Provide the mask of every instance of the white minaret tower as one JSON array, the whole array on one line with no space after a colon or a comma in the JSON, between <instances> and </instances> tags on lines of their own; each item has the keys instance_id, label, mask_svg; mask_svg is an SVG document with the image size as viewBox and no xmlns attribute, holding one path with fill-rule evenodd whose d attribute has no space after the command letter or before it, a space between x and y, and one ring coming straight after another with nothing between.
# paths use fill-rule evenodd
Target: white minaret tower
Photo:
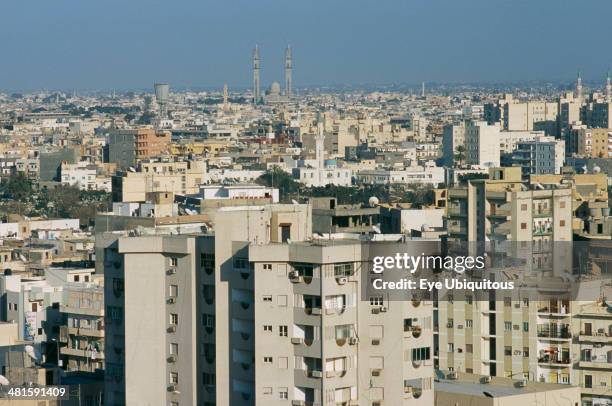
<instances>
[{"instance_id":1,"label":"white minaret tower","mask_svg":"<svg viewBox=\"0 0 612 406\"><path fill-rule=\"evenodd\" d=\"M285 54L285 96L292 96L292 51L290 46L287 46Z\"/></svg>"},{"instance_id":2,"label":"white minaret tower","mask_svg":"<svg viewBox=\"0 0 612 406\"><path fill-rule=\"evenodd\" d=\"M423 97L424 99L425 95L425 82L422 82L421 97Z\"/></svg>"},{"instance_id":3,"label":"white minaret tower","mask_svg":"<svg viewBox=\"0 0 612 406\"><path fill-rule=\"evenodd\" d=\"M578 73L576 84L576 98L578 99L582 99L583 94L583 90L581 74L579 70Z\"/></svg>"},{"instance_id":4,"label":"white minaret tower","mask_svg":"<svg viewBox=\"0 0 612 406\"><path fill-rule=\"evenodd\" d=\"M229 111L228 92L228 88L227 84L224 84L223 91L223 109L225 112Z\"/></svg>"},{"instance_id":5,"label":"white minaret tower","mask_svg":"<svg viewBox=\"0 0 612 406\"><path fill-rule=\"evenodd\" d=\"M254 104L258 104L261 98L260 89L260 60L259 49L256 44L253 54L253 100Z\"/></svg>"},{"instance_id":6,"label":"white minaret tower","mask_svg":"<svg viewBox=\"0 0 612 406\"><path fill-rule=\"evenodd\" d=\"M612 85L610 73L610 70L608 70L607 75L606 81L605 92L606 101L608 102L612 102Z\"/></svg>"}]
</instances>

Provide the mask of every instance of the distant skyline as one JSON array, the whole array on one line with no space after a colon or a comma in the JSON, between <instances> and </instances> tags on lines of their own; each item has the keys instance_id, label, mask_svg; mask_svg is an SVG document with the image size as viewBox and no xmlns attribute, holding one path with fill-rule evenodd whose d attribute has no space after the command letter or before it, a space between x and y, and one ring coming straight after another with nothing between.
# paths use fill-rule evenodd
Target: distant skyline
<instances>
[{"instance_id":1,"label":"distant skyline","mask_svg":"<svg viewBox=\"0 0 612 406\"><path fill-rule=\"evenodd\" d=\"M274 80L283 83L283 61L285 47L290 44L293 50L293 82L295 88L318 85L401 84L417 84L422 81L444 83L490 83L536 81L570 81L580 69L586 82L602 83L612 62L610 40L612 32L608 17L612 12L612 2L605 0L515 0L511 1L495 0L346 0L295 2L284 0L242 0L228 1L186 0L175 2L160 0L142 0L91 2L72 0L43 1L35 0L28 2L0 2L1 25L0 90L66 89L149 89L154 82L169 82L173 88L221 88L225 82L231 89L251 87L251 51L256 43L260 47L262 89L267 89Z\"/></svg>"}]
</instances>

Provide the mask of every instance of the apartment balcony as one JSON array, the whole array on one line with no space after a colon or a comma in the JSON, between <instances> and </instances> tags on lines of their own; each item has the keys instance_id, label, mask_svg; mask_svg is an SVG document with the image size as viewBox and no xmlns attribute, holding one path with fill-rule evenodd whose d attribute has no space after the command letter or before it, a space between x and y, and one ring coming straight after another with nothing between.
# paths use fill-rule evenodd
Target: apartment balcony
<instances>
[{"instance_id":1,"label":"apartment balcony","mask_svg":"<svg viewBox=\"0 0 612 406\"><path fill-rule=\"evenodd\" d=\"M75 328L71 327L67 328L67 330L68 335L83 336L99 338L104 338L105 334L104 330L81 328Z\"/></svg>"},{"instance_id":2,"label":"apartment balcony","mask_svg":"<svg viewBox=\"0 0 612 406\"><path fill-rule=\"evenodd\" d=\"M588 335L583 332L580 332L578 339L579 342L600 343L606 344L612 342L612 336L609 335L604 333L597 333Z\"/></svg>"},{"instance_id":3,"label":"apartment balcony","mask_svg":"<svg viewBox=\"0 0 612 406\"><path fill-rule=\"evenodd\" d=\"M67 347L60 347L60 354L64 355L77 357L88 358L94 360L98 360L106 358L104 352L79 349L75 349Z\"/></svg>"},{"instance_id":4,"label":"apartment balcony","mask_svg":"<svg viewBox=\"0 0 612 406\"><path fill-rule=\"evenodd\" d=\"M448 217L467 217L467 210L464 208L456 206L452 207L449 207L447 211Z\"/></svg>"},{"instance_id":5,"label":"apartment balcony","mask_svg":"<svg viewBox=\"0 0 612 406\"><path fill-rule=\"evenodd\" d=\"M532 230L533 235L536 236L541 236L552 235L553 232L553 228L551 227L534 227Z\"/></svg>"},{"instance_id":6,"label":"apartment balcony","mask_svg":"<svg viewBox=\"0 0 612 406\"><path fill-rule=\"evenodd\" d=\"M570 365L571 363L571 358L567 357L560 358L552 357L542 357L538 358L538 364L542 366L561 367L566 367Z\"/></svg>"},{"instance_id":7,"label":"apartment balcony","mask_svg":"<svg viewBox=\"0 0 612 406\"><path fill-rule=\"evenodd\" d=\"M100 316L100 317L104 316L104 307L101 305L99 309L93 308L74 307L68 306L60 306L60 310L62 313L66 313L82 315L93 316Z\"/></svg>"},{"instance_id":8,"label":"apartment balcony","mask_svg":"<svg viewBox=\"0 0 612 406\"><path fill-rule=\"evenodd\" d=\"M595 369L599 369L608 371L612 371L612 360L591 360L589 361L585 360L581 360L577 363L580 368Z\"/></svg>"},{"instance_id":9,"label":"apartment balcony","mask_svg":"<svg viewBox=\"0 0 612 406\"><path fill-rule=\"evenodd\" d=\"M303 387L308 388L320 388L322 385L322 379L325 373L319 370L301 369L294 369L294 382L295 386Z\"/></svg>"},{"instance_id":10,"label":"apartment balcony","mask_svg":"<svg viewBox=\"0 0 612 406\"><path fill-rule=\"evenodd\" d=\"M547 209L533 209L532 213L532 217L537 218L547 217L551 217L552 215L552 210L549 208L545 208Z\"/></svg>"},{"instance_id":11,"label":"apartment balcony","mask_svg":"<svg viewBox=\"0 0 612 406\"><path fill-rule=\"evenodd\" d=\"M537 335L538 339L551 340L567 341L571 340L571 333L568 329L558 330L550 329L552 330L538 328Z\"/></svg>"}]
</instances>

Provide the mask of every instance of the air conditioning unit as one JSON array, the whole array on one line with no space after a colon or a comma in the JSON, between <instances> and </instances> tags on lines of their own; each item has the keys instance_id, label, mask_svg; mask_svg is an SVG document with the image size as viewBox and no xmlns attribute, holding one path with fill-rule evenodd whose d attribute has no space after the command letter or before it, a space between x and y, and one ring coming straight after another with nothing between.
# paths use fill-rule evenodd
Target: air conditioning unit
<instances>
[{"instance_id":1,"label":"air conditioning unit","mask_svg":"<svg viewBox=\"0 0 612 406\"><path fill-rule=\"evenodd\" d=\"M337 284L342 285L346 284L348 280L346 277L340 277L336 279L337 283Z\"/></svg>"},{"instance_id":2,"label":"air conditioning unit","mask_svg":"<svg viewBox=\"0 0 612 406\"><path fill-rule=\"evenodd\" d=\"M169 275L173 275L176 274L176 270L175 268L171 268L167 270L167 274Z\"/></svg>"},{"instance_id":3,"label":"air conditioning unit","mask_svg":"<svg viewBox=\"0 0 612 406\"><path fill-rule=\"evenodd\" d=\"M288 275L291 282L299 282L301 278L300 279L300 275L298 271L290 271Z\"/></svg>"},{"instance_id":4,"label":"air conditioning unit","mask_svg":"<svg viewBox=\"0 0 612 406\"><path fill-rule=\"evenodd\" d=\"M311 377L316 378L322 378L323 376L323 372L321 371L311 371Z\"/></svg>"},{"instance_id":5,"label":"air conditioning unit","mask_svg":"<svg viewBox=\"0 0 612 406\"><path fill-rule=\"evenodd\" d=\"M528 381L525 379L524 379L520 381L518 385L520 387L526 387L528 385Z\"/></svg>"},{"instance_id":6,"label":"air conditioning unit","mask_svg":"<svg viewBox=\"0 0 612 406\"><path fill-rule=\"evenodd\" d=\"M381 375L381 371L379 369L375 369L371 371L371 375L374 377L379 377Z\"/></svg>"},{"instance_id":7,"label":"air conditioning unit","mask_svg":"<svg viewBox=\"0 0 612 406\"><path fill-rule=\"evenodd\" d=\"M167 299L167 304L175 304L176 302L176 298L172 297L171 297Z\"/></svg>"},{"instance_id":8,"label":"air conditioning unit","mask_svg":"<svg viewBox=\"0 0 612 406\"><path fill-rule=\"evenodd\" d=\"M167 328L167 332L171 333L175 333L176 331L176 326L174 325L172 325Z\"/></svg>"},{"instance_id":9,"label":"air conditioning unit","mask_svg":"<svg viewBox=\"0 0 612 406\"><path fill-rule=\"evenodd\" d=\"M447 374L447 379L452 380L454 380L458 379L458 376L456 372L452 371L453 372L449 372L448 376Z\"/></svg>"},{"instance_id":10,"label":"air conditioning unit","mask_svg":"<svg viewBox=\"0 0 612 406\"><path fill-rule=\"evenodd\" d=\"M173 363L176 362L177 359L175 355L171 355L167 358L167 362L169 363Z\"/></svg>"},{"instance_id":11,"label":"air conditioning unit","mask_svg":"<svg viewBox=\"0 0 612 406\"><path fill-rule=\"evenodd\" d=\"M348 341L349 343L349 345L355 345L359 342L358 341L357 337L350 337Z\"/></svg>"},{"instance_id":12,"label":"air conditioning unit","mask_svg":"<svg viewBox=\"0 0 612 406\"><path fill-rule=\"evenodd\" d=\"M492 378L489 376L487 376L482 379L482 383L489 384L487 383L491 383Z\"/></svg>"},{"instance_id":13,"label":"air conditioning unit","mask_svg":"<svg viewBox=\"0 0 612 406\"><path fill-rule=\"evenodd\" d=\"M371 343L373 346L377 346L380 345L380 340L378 339L372 339Z\"/></svg>"},{"instance_id":14,"label":"air conditioning unit","mask_svg":"<svg viewBox=\"0 0 612 406\"><path fill-rule=\"evenodd\" d=\"M172 384L168 386L167 389L168 392L176 392L178 389L178 385L174 384Z\"/></svg>"},{"instance_id":15,"label":"air conditioning unit","mask_svg":"<svg viewBox=\"0 0 612 406\"><path fill-rule=\"evenodd\" d=\"M314 315L321 315L322 313L322 309L320 308L312 308L311 310L311 314Z\"/></svg>"},{"instance_id":16,"label":"air conditioning unit","mask_svg":"<svg viewBox=\"0 0 612 406\"><path fill-rule=\"evenodd\" d=\"M300 345L304 343L304 339L303 338L293 337L295 338L291 338L291 343L296 345Z\"/></svg>"},{"instance_id":17,"label":"air conditioning unit","mask_svg":"<svg viewBox=\"0 0 612 406\"><path fill-rule=\"evenodd\" d=\"M387 312L387 307L385 306L381 306L380 308L380 312Z\"/></svg>"},{"instance_id":18,"label":"air conditioning unit","mask_svg":"<svg viewBox=\"0 0 612 406\"><path fill-rule=\"evenodd\" d=\"M372 402L372 406L382 406L382 402L378 401L376 402Z\"/></svg>"},{"instance_id":19,"label":"air conditioning unit","mask_svg":"<svg viewBox=\"0 0 612 406\"><path fill-rule=\"evenodd\" d=\"M457 329L463 329L463 325L459 324L458 326L457 324Z\"/></svg>"},{"instance_id":20,"label":"air conditioning unit","mask_svg":"<svg viewBox=\"0 0 612 406\"><path fill-rule=\"evenodd\" d=\"M375 307L371 309L371 313L373 314L377 314L380 313L380 309L379 307Z\"/></svg>"},{"instance_id":21,"label":"air conditioning unit","mask_svg":"<svg viewBox=\"0 0 612 406\"><path fill-rule=\"evenodd\" d=\"M413 387L411 386L404 386L404 393L409 394L411 394L413 391Z\"/></svg>"}]
</instances>

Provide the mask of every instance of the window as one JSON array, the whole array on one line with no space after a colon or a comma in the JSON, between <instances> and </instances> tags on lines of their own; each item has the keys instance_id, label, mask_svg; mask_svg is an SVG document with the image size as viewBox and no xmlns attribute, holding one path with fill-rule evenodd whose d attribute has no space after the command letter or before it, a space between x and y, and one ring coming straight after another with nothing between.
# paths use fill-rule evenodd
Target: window
<instances>
[{"instance_id":1,"label":"window","mask_svg":"<svg viewBox=\"0 0 612 406\"><path fill-rule=\"evenodd\" d=\"M448 343L447 346L447 352L454 352L454 343Z\"/></svg>"},{"instance_id":2,"label":"window","mask_svg":"<svg viewBox=\"0 0 612 406\"><path fill-rule=\"evenodd\" d=\"M203 313L202 316L202 325L207 328L214 328L215 324L215 316L212 314Z\"/></svg>"},{"instance_id":3,"label":"window","mask_svg":"<svg viewBox=\"0 0 612 406\"><path fill-rule=\"evenodd\" d=\"M374 296L376 297L371 297L369 298L370 304L370 306L383 306L384 303L383 298L382 296Z\"/></svg>"},{"instance_id":4,"label":"window","mask_svg":"<svg viewBox=\"0 0 612 406\"><path fill-rule=\"evenodd\" d=\"M523 347L523 357L529 357L529 348L527 347Z\"/></svg>"},{"instance_id":5,"label":"window","mask_svg":"<svg viewBox=\"0 0 612 406\"><path fill-rule=\"evenodd\" d=\"M507 331L511 331L512 329L512 323L507 321L505 322L504 323L504 330Z\"/></svg>"},{"instance_id":6,"label":"window","mask_svg":"<svg viewBox=\"0 0 612 406\"><path fill-rule=\"evenodd\" d=\"M266 395L272 395L272 387L263 387L263 394Z\"/></svg>"},{"instance_id":7,"label":"window","mask_svg":"<svg viewBox=\"0 0 612 406\"><path fill-rule=\"evenodd\" d=\"M467 304L471 304L473 303L473 299L471 295L466 295L466 298L465 296Z\"/></svg>"},{"instance_id":8,"label":"window","mask_svg":"<svg viewBox=\"0 0 612 406\"><path fill-rule=\"evenodd\" d=\"M524 298L523 301L523 307L528 307L529 305L529 298Z\"/></svg>"},{"instance_id":9,"label":"window","mask_svg":"<svg viewBox=\"0 0 612 406\"><path fill-rule=\"evenodd\" d=\"M178 266L178 258L176 257L170 257L170 266L174 267Z\"/></svg>"},{"instance_id":10,"label":"window","mask_svg":"<svg viewBox=\"0 0 612 406\"><path fill-rule=\"evenodd\" d=\"M523 330L524 332L528 332L529 330L529 323L527 322L523 322Z\"/></svg>"},{"instance_id":11,"label":"window","mask_svg":"<svg viewBox=\"0 0 612 406\"><path fill-rule=\"evenodd\" d=\"M173 384L177 384L179 383L179 379L178 374L177 372L171 372L170 375L170 383Z\"/></svg>"},{"instance_id":12,"label":"window","mask_svg":"<svg viewBox=\"0 0 612 406\"><path fill-rule=\"evenodd\" d=\"M272 302L272 295L263 295L262 299L263 299L264 302Z\"/></svg>"},{"instance_id":13,"label":"window","mask_svg":"<svg viewBox=\"0 0 612 406\"><path fill-rule=\"evenodd\" d=\"M263 326L264 332L266 332L271 333L272 331L272 325L265 325Z\"/></svg>"},{"instance_id":14,"label":"window","mask_svg":"<svg viewBox=\"0 0 612 406\"><path fill-rule=\"evenodd\" d=\"M286 325L283 325L279 326L279 336L283 337L287 337L288 335L288 327Z\"/></svg>"},{"instance_id":15,"label":"window","mask_svg":"<svg viewBox=\"0 0 612 406\"><path fill-rule=\"evenodd\" d=\"M263 264L263 269L266 270L272 270L272 264Z\"/></svg>"},{"instance_id":16,"label":"window","mask_svg":"<svg viewBox=\"0 0 612 406\"><path fill-rule=\"evenodd\" d=\"M465 322L466 328L472 328L473 326L473 320L471 319L466 319Z\"/></svg>"},{"instance_id":17,"label":"window","mask_svg":"<svg viewBox=\"0 0 612 406\"><path fill-rule=\"evenodd\" d=\"M233 267L236 269L250 269L250 265L248 259L246 258L234 258L233 261Z\"/></svg>"},{"instance_id":18,"label":"window","mask_svg":"<svg viewBox=\"0 0 612 406\"><path fill-rule=\"evenodd\" d=\"M169 288L169 296L172 297L177 297L178 295L178 285L170 285Z\"/></svg>"},{"instance_id":19,"label":"window","mask_svg":"<svg viewBox=\"0 0 612 406\"><path fill-rule=\"evenodd\" d=\"M169 316L170 324L173 325L177 325L178 323L178 314L171 313Z\"/></svg>"},{"instance_id":20,"label":"window","mask_svg":"<svg viewBox=\"0 0 612 406\"><path fill-rule=\"evenodd\" d=\"M527 228L527 223L521 223L521 228L522 230L526 230Z\"/></svg>"},{"instance_id":21,"label":"window","mask_svg":"<svg viewBox=\"0 0 612 406\"><path fill-rule=\"evenodd\" d=\"M526 211L528 209L528 205L526 204L521 204L521 211Z\"/></svg>"},{"instance_id":22,"label":"window","mask_svg":"<svg viewBox=\"0 0 612 406\"><path fill-rule=\"evenodd\" d=\"M466 344L466 353L473 353L473 344Z\"/></svg>"},{"instance_id":23,"label":"window","mask_svg":"<svg viewBox=\"0 0 612 406\"><path fill-rule=\"evenodd\" d=\"M509 297L504 297L504 306L507 307L511 307L511 298Z\"/></svg>"},{"instance_id":24,"label":"window","mask_svg":"<svg viewBox=\"0 0 612 406\"><path fill-rule=\"evenodd\" d=\"M512 354L512 347L510 346L505 346L504 349L504 355L507 356L511 356Z\"/></svg>"},{"instance_id":25,"label":"window","mask_svg":"<svg viewBox=\"0 0 612 406\"><path fill-rule=\"evenodd\" d=\"M334 277L338 278L339 277L347 277L352 275L353 273L353 263L337 263L339 264L334 264Z\"/></svg>"},{"instance_id":26,"label":"window","mask_svg":"<svg viewBox=\"0 0 612 406\"><path fill-rule=\"evenodd\" d=\"M560 220L560 227L564 227L565 225L565 220Z\"/></svg>"},{"instance_id":27,"label":"window","mask_svg":"<svg viewBox=\"0 0 612 406\"><path fill-rule=\"evenodd\" d=\"M178 353L178 344L176 343L171 343L170 346L170 354L173 355L177 355Z\"/></svg>"},{"instance_id":28,"label":"window","mask_svg":"<svg viewBox=\"0 0 612 406\"><path fill-rule=\"evenodd\" d=\"M584 387L587 388L592 388L592 375L585 375L584 378Z\"/></svg>"},{"instance_id":29,"label":"window","mask_svg":"<svg viewBox=\"0 0 612 406\"><path fill-rule=\"evenodd\" d=\"M453 318L449 318L447 323L447 327L449 328L453 328L454 326L454 320Z\"/></svg>"},{"instance_id":30,"label":"window","mask_svg":"<svg viewBox=\"0 0 612 406\"><path fill-rule=\"evenodd\" d=\"M269 356L265 356L267 357L263 357L263 362L266 364L271 364L273 361L273 357Z\"/></svg>"},{"instance_id":31,"label":"window","mask_svg":"<svg viewBox=\"0 0 612 406\"><path fill-rule=\"evenodd\" d=\"M566 206L566 205L565 201L561 201L560 204L560 208L565 208Z\"/></svg>"},{"instance_id":32,"label":"window","mask_svg":"<svg viewBox=\"0 0 612 406\"><path fill-rule=\"evenodd\" d=\"M423 347L419 348L413 348L412 351L412 361L418 361L429 360L430 358L430 347Z\"/></svg>"},{"instance_id":33,"label":"window","mask_svg":"<svg viewBox=\"0 0 612 406\"><path fill-rule=\"evenodd\" d=\"M279 399L286 400L288 399L288 388L284 387L280 387L282 388L279 388Z\"/></svg>"},{"instance_id":34,"label":"window","mask_svg":"<svg viewBox=\"0 0 612 406\"><path fill-rule=\"evenodd\" d=\"M80 275L74 275L74 282L79 282L80 280Z\"/></svg>"}]
</instances>

